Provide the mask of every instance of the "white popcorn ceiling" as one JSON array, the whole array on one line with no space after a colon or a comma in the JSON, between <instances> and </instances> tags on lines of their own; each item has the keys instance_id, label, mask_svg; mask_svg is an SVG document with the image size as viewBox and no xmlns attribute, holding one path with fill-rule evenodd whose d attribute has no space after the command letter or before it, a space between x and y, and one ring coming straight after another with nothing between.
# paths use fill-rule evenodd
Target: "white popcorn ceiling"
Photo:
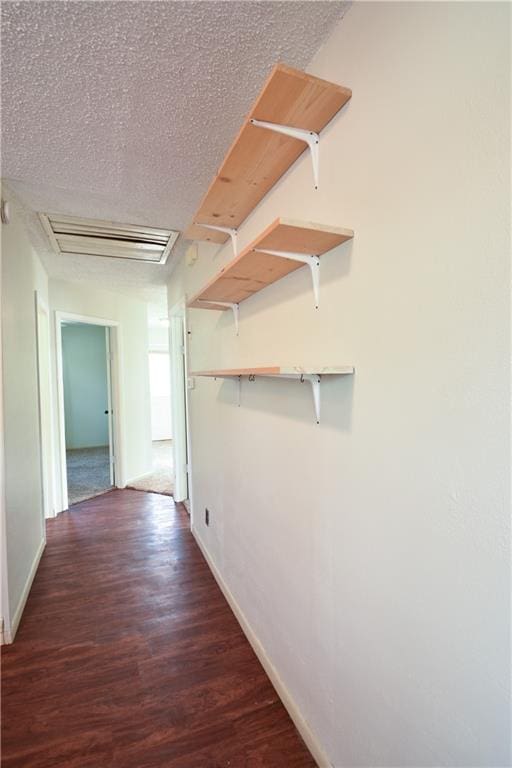
<instances>
[{"instance_id":1,"label":"white popcorn ceiling","mask_svg":"<svg viewBox=\"0 0 512 768\"><path fill-rule=\"evenodd\" d=\"M94 1L56 2L2 2L2 175L25 209L33 241L50 275L59 279L89 281L122 292L135 292L147 301L162 295L174 261L187 245L181 238L168 265L150 265L89 256L57 256L50 248L34 212L39 211L182 229L189 223L207 187L270 70L277 60L303 69L347 8L343 2L258 2L231 0L227 2Z\"/></svg>"}]
</instances>

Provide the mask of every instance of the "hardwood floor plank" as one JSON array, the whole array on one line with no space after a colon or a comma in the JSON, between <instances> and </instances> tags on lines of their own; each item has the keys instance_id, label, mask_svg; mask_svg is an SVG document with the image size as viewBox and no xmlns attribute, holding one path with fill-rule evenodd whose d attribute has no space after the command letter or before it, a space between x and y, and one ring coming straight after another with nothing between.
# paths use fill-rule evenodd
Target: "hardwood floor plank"
<instances>
[{"instance_id":1,"label":"hardwood floor plank","mask_svg":"<svg viewBox=\"0 0 512 768\"><path fill-rule=\"evenodd\" d=\"M10 768L310 768L315 765L212 576L190 532L187 513L169 497L126 490L113 491L77 505L47 524L47 546L32 588L15 643L2 649L2 766Z\"/></svg>"}]
</instances>

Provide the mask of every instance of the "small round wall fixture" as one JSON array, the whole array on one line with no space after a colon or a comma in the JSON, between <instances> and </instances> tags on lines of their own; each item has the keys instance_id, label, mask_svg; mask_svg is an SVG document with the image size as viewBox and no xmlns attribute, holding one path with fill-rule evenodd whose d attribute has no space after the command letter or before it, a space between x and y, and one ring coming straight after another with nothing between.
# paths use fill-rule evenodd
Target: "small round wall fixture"
<instances>
[{"instance_id":1,"label":"small round wall fixture","mask_svg":"<svg viewBox=\"0 0 512 768\"><path fill-rule=\"evenodd\" d=\"M8 224L10 221L10 206L8 201L2 199L0 206L0 217L2 224Z\"/></svg>"}]
</instances>

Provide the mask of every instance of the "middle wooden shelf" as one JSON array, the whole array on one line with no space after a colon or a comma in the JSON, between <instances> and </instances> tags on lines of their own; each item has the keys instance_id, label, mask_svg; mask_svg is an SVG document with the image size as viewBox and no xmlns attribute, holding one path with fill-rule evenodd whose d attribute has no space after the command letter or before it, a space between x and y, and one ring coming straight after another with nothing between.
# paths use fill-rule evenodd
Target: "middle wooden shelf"
<instances>
[{"instance_id":1,"label":"middle wooden shelf","mask_svg":"<svg viewBox=\"0 0 512 768\"><path fill-rule=\"evenodd\" d=\"M196 294L188 302L188 307L223 311L231 308L235 313L235 321L238 322L237 309L241 302L293 271L308 265L311 271L316 307L319 302L319 257L323 254L355 236L351 229L331 227L321 224L278 218L238 255L225 266Z\"/></svg>"}]
</instances>

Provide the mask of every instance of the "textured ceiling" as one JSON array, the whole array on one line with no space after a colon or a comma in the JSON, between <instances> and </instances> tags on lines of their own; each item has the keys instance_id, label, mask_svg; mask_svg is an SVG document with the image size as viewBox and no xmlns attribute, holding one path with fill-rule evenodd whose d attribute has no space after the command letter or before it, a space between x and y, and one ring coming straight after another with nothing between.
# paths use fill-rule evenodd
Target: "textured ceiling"
<instances>
[{"instance_id":1,"label":"textured ceiling","mask_svg":"<svg viewBox=\"0 0 512 768\"><path fill-rule=\"evenodd\" d=\"M348 6L341 2L237 2L162 2L158 0L105 2L2 2L2 174L26 208L33 239L51 276L98 282L119 291L137 291L147 299L160 294L173 266L130 264L95 257L57 256L50 251L33 211L46 211L181 229L188 224L210 180L274 63L279 60L303 69ZM173 258L185 247L181 240Z\"/></svg>"}]
</instances>

